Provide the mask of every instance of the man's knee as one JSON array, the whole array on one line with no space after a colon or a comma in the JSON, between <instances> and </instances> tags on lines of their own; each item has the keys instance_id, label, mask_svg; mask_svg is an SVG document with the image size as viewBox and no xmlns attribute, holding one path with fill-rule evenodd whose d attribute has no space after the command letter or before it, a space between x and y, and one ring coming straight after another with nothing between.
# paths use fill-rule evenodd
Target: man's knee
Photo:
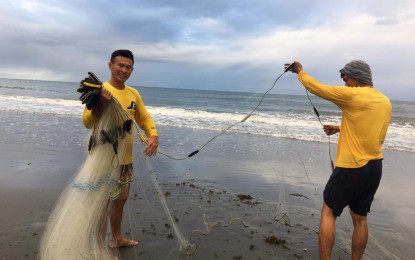
<instances>
[{"instance_id":1,"label":"man's knee","mask_svg":"<svg viewBox=\"0 0 415 260\"><path fill-rule=\"evenodd\" d=\"M321 212L321 217L324 218L332 218L336 219L336 216L331 208L324 202L323 205Z\"/></svg>"},{"instance_id":2,"label":"man's knee","mask_svg":"<svg viewBox=\"0 0 415 260\"><path fill-rule=\"evenodd\" d=\"M354 212L350 209L349 211L353 221L353 225L356 226L367 225L367 216L363 216L358 214Z\"/></svg>"},{"instance_id":3,"label":"man's knee","mask_svg":"<svg viewBox=\"0 0 415 260\"><path fill-rule=\"evenodd\" d=\"M125 203L127 200L129 196L129 185L124 185L126 186L121 187L121 190L118 198L116 199L116 203L119 204L125 204Z\"/></svg>"}]
</instances>

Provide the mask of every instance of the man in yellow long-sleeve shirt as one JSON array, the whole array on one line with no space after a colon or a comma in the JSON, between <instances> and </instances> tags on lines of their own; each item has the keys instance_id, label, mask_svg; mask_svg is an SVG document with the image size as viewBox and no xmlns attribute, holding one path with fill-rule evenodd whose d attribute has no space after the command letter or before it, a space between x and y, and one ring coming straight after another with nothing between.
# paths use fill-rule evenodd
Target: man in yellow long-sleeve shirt
<instances>
[{"instance_id":1,"label":"man in yellow long-sleeve shirt","mask_svg":"<svg viewBox=\"0 0 415 260\"><path fill-rule=\"evenodd\" d=\"M104 83L101 93L104 103L115 97L122 107L130 116L145 132L147 137L147 145L144 151L145 154L151 156L157 154L158 140L158 136L156 128L151 116L147 111L140 95L137 90L124 84L129 78L134 68L134 58L132 52L128 50L117 50L112 53L110 61L108 64L111 73L111 77L109 81ZM121 229L121 225L123 213L123 208L128 198L130 185L133 179L132 177L133 171L132 167L133 159L132 153L133 141L133 136L128 134L124 156L121 160L121 170L119 184L114 189L110 197L113 201L111 207L110 220L113 238L109 246L112 247L136 246L138 241L126 239L122 234ZM101 106L91 110L85 109L83 115L83 123L88 128L93 127L95 120L99 119L103 107Z\"/></svg>"},{"instance_id":2,"label":"man in yellow long-sleeve shirt","mask_svg":"<svg viewBox=\"0 0 415 260\"><path fill-rule=\"evenodd\" d=\"M337 150L336 166L324 190L324 201L321 214L321 220L319 232L320 259L330 259L331 253L335 239L335 220L342 212L345 207L349 206L354 228L352 239L352 259L362 259L368 238L367 216L382 175L382 145L384 141L391 117L392 107L388 98L373 87L371 69L365 61L355 60L347 64L339 71L346 86L331 86L322 84L304 72L301 63L295 61L291 71L298 74L299 81L312 93L337 105L342 111L341 126L327 125L323 127L326 134L330 135L340 132Z\"/></svg>"}]
</instances>

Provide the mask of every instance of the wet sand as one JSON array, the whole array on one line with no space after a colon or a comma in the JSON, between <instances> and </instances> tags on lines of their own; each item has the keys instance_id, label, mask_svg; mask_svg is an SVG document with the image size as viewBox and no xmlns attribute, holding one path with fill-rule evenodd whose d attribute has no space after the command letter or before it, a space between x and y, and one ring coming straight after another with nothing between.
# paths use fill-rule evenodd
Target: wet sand
<instances>
[{"instance_id":1,"label":"wet sand","mask_svg":"<svg viewBox=\"0 0 415 260\"><path fill-rule=\"evenodd\" d=\"M142 145L136 144L135 182L131 186L130 198L126 206L123 227L126 236L141 241L138 247L120 249L122 259L318 259L317 236L322 198L322 191L330 173L327 144L249 135L227 134L215 140L192 158L179 161L172 160L160 155L150 159L141 156ZM0 184L1 212L0 259L36 259L40 236L52 208L62 189L84 160L86 148L83 141L87 133L80 123L80 118L50 117L5 113L1 112L0 123L5 132L0 138ZM413 246L415 231L411 223L415 222L415 192L413 188L415 177L411 176L415 154L411 153L386 150L385 154L383 178L369 216L369 242L364 259L410 259L415 253ZM213 136L214 132L168 127L159 127L162 151L173 156L182 157L197 149ZM349 259L352 224L346 208L337 223L336 242L333 253L333 259ZM180 247L185 242L196 245L196 250L188 257ZM172 223L160 200L165 201L171 215ZM155 184L160 186L161 194L156 191ZM334 158L335 145L331 150Z\"/></svg>"}]
</instances>

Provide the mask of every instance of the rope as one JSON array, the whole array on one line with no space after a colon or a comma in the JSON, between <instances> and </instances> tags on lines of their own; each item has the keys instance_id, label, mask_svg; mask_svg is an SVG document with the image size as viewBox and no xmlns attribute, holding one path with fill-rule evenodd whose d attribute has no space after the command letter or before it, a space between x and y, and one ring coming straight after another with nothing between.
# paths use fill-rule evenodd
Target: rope
<instances>
[{"instance_id":1,"label":"rope","mask_svg":"<svg viewBox=\"0 0 415 260\"><path fill-rule=\"evenodd\" d=\"M324 127L324 125L321 120L320 117L320 115L318 111L311 100L308 90L306 88L306 94L309 101L315 113L320 124ZM328 137L328 143L329 155L332 171L334 171L334 165L331 154L331 139L329 134Z\"/></svg>"},{"instance_id":2,"label":"rope","mask_svg":"<svg viewBox=\"0 0 415 260\"><path fill-rule=\"evenodd\" d=\"M158 153L162 154L168 158L175 160L184 160L193 156L200 152L205 147L215 139L224 134L236 125L240 123L242 123L249 119L262 103L266 95L274 88L276 83L294 64L293 62L290 66L285 69L283 73L282 73L277 77L272 85L262 96L260 100L257 104L242 120L235 123L222 130L220 133L214 136L210 139L198 149L192 152L185 157L175 157L159 151ZM147 141L145 137L139 132L139 130L138 126L134 120L134 124L137 129L138 136L141 141L145 143L147 143Z\"/></svg>"}]
</instances>

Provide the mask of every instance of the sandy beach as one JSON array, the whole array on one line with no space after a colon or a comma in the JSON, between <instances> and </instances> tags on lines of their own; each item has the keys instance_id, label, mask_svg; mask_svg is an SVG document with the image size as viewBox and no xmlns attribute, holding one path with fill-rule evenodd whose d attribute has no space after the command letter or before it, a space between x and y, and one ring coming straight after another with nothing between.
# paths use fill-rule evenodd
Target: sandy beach
<instances>
[{"instance_id":1,"label":"sandy beach","mask_svg":"<svg viewBox=\"0 0 415 260\"><path fill-rule=\"evenodd\" d=\"M142 145L136 142L135 179L125 211L123 229L126 236L140 241L139 247L120 249L122 259L318 259L317 237L323 188L330 174L328 144L243 134L225 134L207 146L192 158L178 161L159 155L151 159L141 156ZM86 154L85 138L87 134L79 118L1 112L0 160L1 164L0 183L1 212L0 259L36 259L41 233L53 206L63 188L77 171ZM415 153L385 150L383 178L369 216L369 242L364 259L410 259L415 253L413 245L415 230L411 224L415 222L415 192L413 186L415 179L410 173L414 165ZM182 157L199 148L217 132L171 127L159 127L161 151L173 156ZM349 259L352 224L346 208L337 223L336 242L333 253L333 259ZM179 247L184 243L182 239L197 247L191 255L187 255ZM162 199L167 204L168 212L161 204ZM335 145L332 145L332 157L335 157ZM156 184L162 194L157 193Z\"/></svg>"}]
</instances>

